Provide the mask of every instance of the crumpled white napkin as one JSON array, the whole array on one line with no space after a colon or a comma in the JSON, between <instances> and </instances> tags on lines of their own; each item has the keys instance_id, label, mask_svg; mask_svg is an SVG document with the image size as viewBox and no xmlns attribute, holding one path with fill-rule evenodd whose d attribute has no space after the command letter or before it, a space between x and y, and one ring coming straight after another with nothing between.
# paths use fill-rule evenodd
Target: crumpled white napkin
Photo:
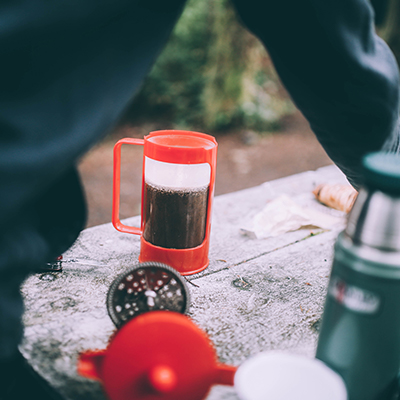
<instances>
[{"instance_id":1,"label":"crumpled white napkin","mask_svg":"<svg viewBox=\"0 0 400 400\"><path fill-rule=\"evenodd\" d=\"M321 228L325 230L329 230L343 222L343 218L331 216L310 208L300 206L294 202L291 198L286 195L282 195L267 203L262 210L254 216L250 227L245 227L240 229L241 234L257 239L262 239L270 237L274 237L290 231L294 231L303 228Z\"/></svg>"}]
</instances>

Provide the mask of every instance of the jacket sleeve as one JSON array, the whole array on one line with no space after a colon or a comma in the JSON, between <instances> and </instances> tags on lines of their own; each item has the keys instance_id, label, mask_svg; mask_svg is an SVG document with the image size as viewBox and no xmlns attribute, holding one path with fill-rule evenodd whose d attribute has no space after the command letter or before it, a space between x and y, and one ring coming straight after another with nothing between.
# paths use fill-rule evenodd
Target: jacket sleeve
<instances>
[{"instance_id":1,"label":"jacket sleeve","mask_svg":"<svg viewBox=\"0 0 400 400\"><path fill-rule=\"evenodd\" d=\"M374 16L373 11L367 0L287 0L260 2L255 0L234 0L237 11L244 24L261 40L267 49L275 65L277 72L296 105L307 119L313 131L329 156L346 175L348 179L356 188L362 183L361 172L361 159L366 153L379 150L383 147L391 151L399 151L398 115L399 101L399 81L398 66L392 53L384 41L376 35L373 22Z\"/></svg>"},{"instance_id":2,"label":"jacket sleeve","mask_svg":"<svg viewBox=\"0 0 400 400\"><path fill-rule=\"evenodd\" d=\"M25 0L17 2L0 2L0 52L1 56L0 93L0 363L11 357L22 337L21 319L23 304L19 287L27 275L68 248L83 227L85 212L83 193L74 165L81 155L106 133L119 116L166 43L184 4L184 0L116 0L52 2L37 0Z\"/></svg>"},{"instance_id":3,"label":"jacket sleeve","mask_svg":"<svg viewBox=\"0 0 400 400\"><path fill-rule=\"evenodd\" d=\"M164 46L183 8L184 0L172 0L164 3L159 0L120 0L113 2L107 0L89 1L72 0L62 4L37 0L6 3L0 2L0 51L1 57L0 98L0 230L5 228L19 216L20 212L34 202L64 175L82 155L112 127L141 83Z\"/></svg>"}]
</instances>

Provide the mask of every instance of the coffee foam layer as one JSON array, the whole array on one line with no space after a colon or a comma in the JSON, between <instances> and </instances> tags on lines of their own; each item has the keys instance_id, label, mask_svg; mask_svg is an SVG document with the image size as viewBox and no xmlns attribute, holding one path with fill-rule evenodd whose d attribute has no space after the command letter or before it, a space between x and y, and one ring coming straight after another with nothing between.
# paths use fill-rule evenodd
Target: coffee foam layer
<instances>
[{"instance_id":1,"label":"coffee foam layer","mask_svg":"<svg viewBox=\"0 0 400 400\"><path fill-rule=\"evenodd\" d=\"M211 168L208 163L194 164L175 164L162 162L145 157L145 181L153 185L166 188L179 189L191 189L200 188L208 186L210 182Z\"/></svg>"}]
</instances>

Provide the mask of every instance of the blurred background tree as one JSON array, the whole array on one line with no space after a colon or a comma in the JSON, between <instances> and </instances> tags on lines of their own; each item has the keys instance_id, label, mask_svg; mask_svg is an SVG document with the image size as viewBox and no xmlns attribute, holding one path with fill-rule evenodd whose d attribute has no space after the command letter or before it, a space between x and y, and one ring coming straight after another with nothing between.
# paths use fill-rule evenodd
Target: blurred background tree
<instances>
[{"instance_id":1,"label":"blurred background tree","mask_svg":"<svg viewBox=\"0 0 400 400\"><path fill-rule=\"evenodd\" d=\"M214 133L228 129L243 130L248 129L260 132L279 129L281 118L292 113L295 109L289 97L280 83L270 59L262 44L241 25L229 0L188 0L183 13L174 30L166 47L120 122L126 124L139 124L145 122L160 122L163 126L171 128L199 130ZM400 64L400 0L370 0L375 10L375 20L378 34L388 43Z\"/></svg>"},{"instance_id":2,"label":"blurred background tree","mask_svg":"<svg viewBox=\"0 0 400 400\"><path fill-rule=\"evenodd\" d=\"M400 66L400 0L370 0L375 10L375 21L377 29L377 33L386 41L392 50L397 60L397 62Z\"/></svg>"},{"instance_id":3,"label":"blurred background tree","mask_svg":"<svg viewBox=\"0 0 400 400\"><path fill-rule=\"evenodd\" d=\"M166 47L123 117L122 123L131 123L149 121L159 121L179 129L194 129L211 132L216 132L231 129L250 129L258 131L269 131L277 129L282 117L293 112L294 107L278 79L269 57L260 42L239 24L233 8L229 0L189 0L181 17L174 30Z\"/></svg>"}]
</instances>

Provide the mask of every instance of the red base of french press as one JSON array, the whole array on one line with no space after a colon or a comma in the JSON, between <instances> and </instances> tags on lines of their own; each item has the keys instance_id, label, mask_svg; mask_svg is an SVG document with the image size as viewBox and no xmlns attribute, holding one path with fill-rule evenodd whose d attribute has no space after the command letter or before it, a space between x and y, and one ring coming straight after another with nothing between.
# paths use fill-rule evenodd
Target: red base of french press
<instances>
[{"instance_id":1,"label":"red base of french press","mask_svg":"<svg viewBox=\"0 0 400 400\"><path fill-rule=\"evenodd\" d=\"M209 261L208 255L209 251L209 240L204 241L201 245L193 248L183 249L167 249L156 246L148 242L141 235L141 245L140 249L139 262L155 261L172 266L176 270L182 275L191 275L202 271L207 268ZM193 265L201 267L193 269Z\"/></svg>"}]
</instances>

